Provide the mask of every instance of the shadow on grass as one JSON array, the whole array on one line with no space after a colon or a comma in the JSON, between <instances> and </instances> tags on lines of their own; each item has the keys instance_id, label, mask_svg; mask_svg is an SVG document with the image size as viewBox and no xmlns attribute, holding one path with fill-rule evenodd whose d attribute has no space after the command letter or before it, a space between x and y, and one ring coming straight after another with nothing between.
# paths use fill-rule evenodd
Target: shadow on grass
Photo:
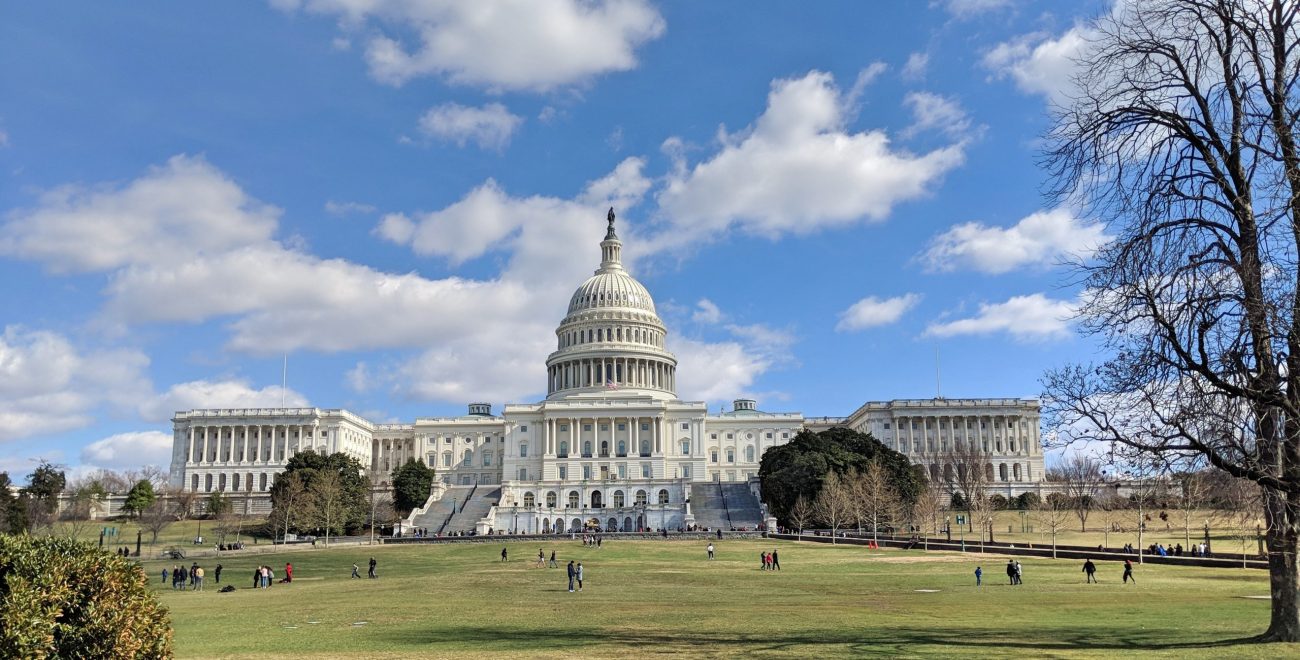
<instances>
[{"instance_id":1,"label":"shadow on grass","mask_svg":"<svg viewBox=\"0 0 1300 660\"><path fill-rule=\"evenodd\" d=\"M1259 642L1255 637L1171 641L1162 631L1123 631L1106 634L1094 629L976 630L955 630L896 628L853 630L808 630L792 634L770 633L723 634L704 631L667 632L618 629L577 630L564 628L532 629L489 627L457 627L449 629L406 630L383 636L389 641L403 645L464 646L479 652L528 650L559 651L592 646L634 648L638 654L701 652L719 648L731 651L816 653L819 647L831 652L838 648L856 653L878 653L885 650L916 650L920 647L932 647L935 653L952 654L956 649L995 651L1159 651L1224 647Z\"/></svg>"}]
</instances>

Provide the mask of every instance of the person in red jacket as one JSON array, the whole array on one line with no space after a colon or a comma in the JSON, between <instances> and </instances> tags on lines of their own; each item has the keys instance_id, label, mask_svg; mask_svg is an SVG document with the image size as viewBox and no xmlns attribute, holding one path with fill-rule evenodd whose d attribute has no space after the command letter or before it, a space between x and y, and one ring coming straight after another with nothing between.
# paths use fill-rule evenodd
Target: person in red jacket
<instances>
[{"instance_id":1,"label":"person in red jacket","mask_svg":"<svg viewBox=\"0 0 1300 660\"><path fill-rule=\"evenodd\" d=\"M285 572L285 582L288 583L292 581L292 571L293 571L291 563L286 563Z\"/></svg>"}]
</instances>

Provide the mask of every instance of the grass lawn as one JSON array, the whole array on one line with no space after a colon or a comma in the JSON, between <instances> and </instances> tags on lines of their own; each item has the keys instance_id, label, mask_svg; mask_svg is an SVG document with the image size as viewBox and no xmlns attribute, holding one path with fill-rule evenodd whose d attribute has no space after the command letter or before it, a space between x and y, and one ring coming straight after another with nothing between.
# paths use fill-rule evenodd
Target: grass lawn
<instances>
[{"instance_id":1,"label":"grass lawn","mask_svg":"<svg viewBox=\"0 0 1300 660\"><path fill-rule=\"evenodd\" d=\"M1100 564L1100 585L1085 585L1078 561L1024 560L1025 585L1006 586L1005 557L906 552L804 543L741 540L717 542L717 560L705 561L704 542L613 542L598 550L568 540L542 546L558 550L561 569L535 568L536 543L509 543L510 562L498 561L503 543L345 548L223 558L223 582L239 587L235 593L219 594L211 576L216 561L203 562L209 583L205 592L174 592L160 583L161 560L145 562L160 595L172 614L179 657L574 657L641 657L668 652L695 656L850 657L885 654L912 657L1010 656L1110 658L1119 653L1169 657L1299 657L1300 645L1252 645L1241 641L1267 627L1269 601L1245 598L1269 593L1263 571L1217 570L1152 565L1137 567L1138 585L1121 585L1119 564ZM265 561L282 577L285 559L294 562L295 583L264 590L250 589L254 565ZM563 565L570 559L584 562L587 583L582 593L568 593ZM758 569L760 550L778 548L784 571L766 574ZM364 572L370 555L378 559L379 580L349 579L352 561ZM977 563L985 568L985 587L975 588L972 574Z\"/></svg>"}]
</instances>

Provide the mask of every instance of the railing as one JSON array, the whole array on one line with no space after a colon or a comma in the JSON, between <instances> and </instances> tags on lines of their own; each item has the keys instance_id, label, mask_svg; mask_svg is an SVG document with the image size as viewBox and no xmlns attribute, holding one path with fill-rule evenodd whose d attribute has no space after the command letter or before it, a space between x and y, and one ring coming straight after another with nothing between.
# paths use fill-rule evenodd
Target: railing
<instances>
[{"instance_id":1,"label":"railing","mask_svg":"<svg viewBox=\"0 0 1300 660\"><path fill-rule=\"evenodd\" d=\"M734 528L730 515L725 493L722 483L719 481L717 484L722 504L725 520L726 518L728 530Z\"/></svg>"}]
</instances>

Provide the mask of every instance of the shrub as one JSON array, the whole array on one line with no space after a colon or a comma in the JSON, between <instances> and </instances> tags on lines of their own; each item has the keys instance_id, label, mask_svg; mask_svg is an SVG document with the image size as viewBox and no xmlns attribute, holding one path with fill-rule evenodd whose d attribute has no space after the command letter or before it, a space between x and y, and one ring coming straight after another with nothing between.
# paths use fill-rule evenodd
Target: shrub
<instances>
[{"instance_id":1,"label":"shrub","mask_svg":"<svg viewBox=\"0 0 1300 660\"><path fill-rule=\"evenodd\" d=\"M166 658L172 656L172 633L167 612L152 594L144 571L137 564L83 542L62 538L0 535L0 658Z\"/></svg>"},{"instance_id":2,"label":"shrub","mask_svg":"<svg viewBox=\"0 0 1300 660\"><path fill-rule=\"evenodd\" d=\"M1008 499L1000 494L995 494L989 497L991 506L996 510L1003 510L1007 508L1008 504Z\"/></svg>"}]
</instances>

